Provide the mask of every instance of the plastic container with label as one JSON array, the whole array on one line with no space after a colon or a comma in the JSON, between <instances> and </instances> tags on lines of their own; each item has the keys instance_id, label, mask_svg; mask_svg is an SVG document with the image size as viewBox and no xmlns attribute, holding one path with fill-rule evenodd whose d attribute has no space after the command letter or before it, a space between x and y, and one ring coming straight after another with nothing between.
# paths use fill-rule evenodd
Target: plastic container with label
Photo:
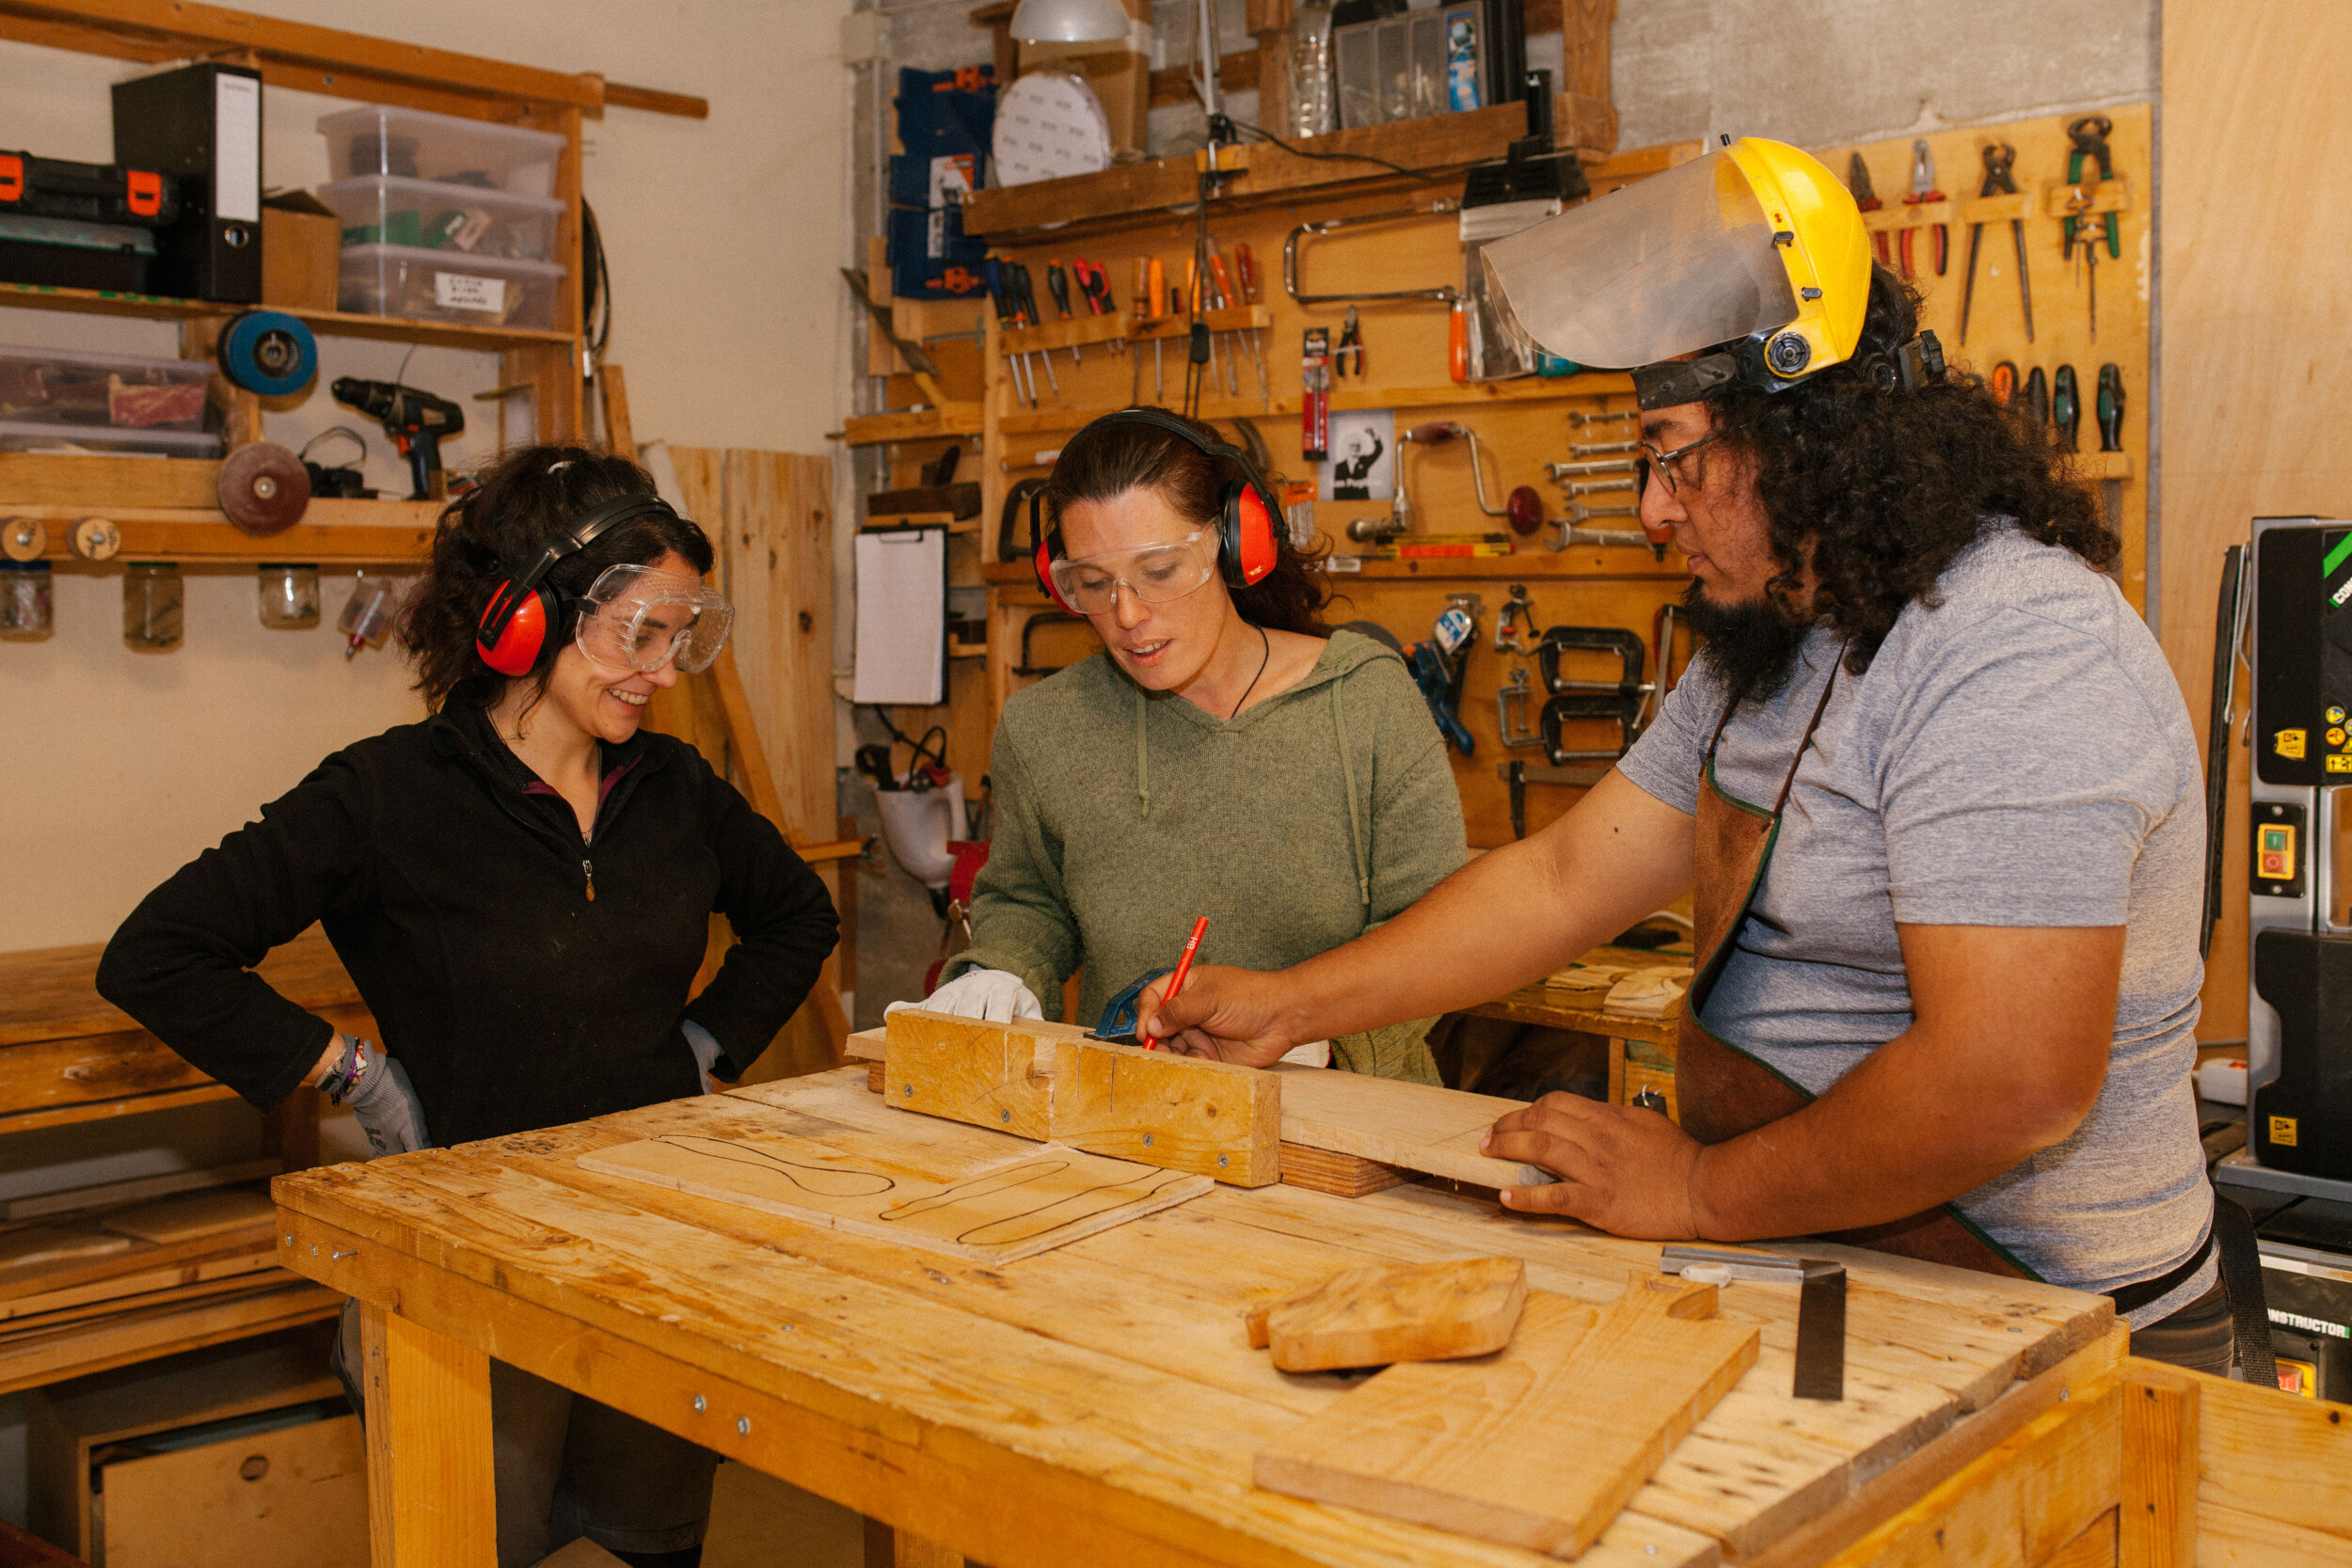
<instances>
[{"instance_id":1,"label":"plastic container with label","mask_svg":"<svg viewBox=\"0 0 2352 1568\"><path fill-rule=\"evenodd\" d=\"M108 455L144 455L200 459L217 458L221 453L222 438L218 435L159 429L134 429L112 426L27 422L0 420L0 451Z\"/></svg>"},{"instance_id":2,"label":"plastic container with label","mask_svg":"<svg viewBox=\"0 0 2352 1568\"><path fill-rule=\"evenodd\" d=\"M492 258L546 261L552 253L564 204L558 199L517 197L500 192L389 176L365 176L322 185L313 193L342 219L343 245L384 244Z\"/></svg>"},{"instance_id":3,"label":"plastic container with label","mask_svg":"<svg viewBox=\"0 0 2352 1568\"><path fill-rule=\"evenodd\" d=\"M566 269L560 263L484 257L388 245L364 245L343 249L338 308L344 311L493 326L547 329L552 326L556 295Z\"/></svg>"},{"instance_id":4,"label":"plastic container with label","mask_svg":"<svg viewBox=\"0 0 2352 1568\"><path fill-rule=\"evenodd\" d=\"M316 122L326 141L330 166L338 182L366 175L386 175L485 187L517 196L546 198L552 194L557 163L566 145L564 135L464 118L373 104L326 116Z\"/></svg>"},{"instance_id":5,"label":"plastic container with label","mask_svg":"<svg viewBox=\"0 0 2352 1568\"><path fill-rule=\"evenodd\" d=\"M215 368L211 361L162 358L0 345L0 421L188 432L200 432L205 419L207 388Z\"/></svg>"}]
</instances>

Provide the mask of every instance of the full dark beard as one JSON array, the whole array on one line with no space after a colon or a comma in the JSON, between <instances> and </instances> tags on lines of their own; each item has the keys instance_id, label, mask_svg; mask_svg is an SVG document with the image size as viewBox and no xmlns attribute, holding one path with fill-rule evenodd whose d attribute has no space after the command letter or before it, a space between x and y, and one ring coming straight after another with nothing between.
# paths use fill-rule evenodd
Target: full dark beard
<instances>
[{"instance_id":1,"label":"full dark beard","mask_svg":"<svg viewBox=\"0 0 2352 1568\"><path fill-rule=\"evenodd\" d=\"M1706 598L1701 582L1692 581L1682 600L1690 626L1704 641L1695 657L1723 680L1732 704L1769 701L1788 685L1811 627L1788 623L1769 600L1724 607Z\"/></svg>"}]
</instances>

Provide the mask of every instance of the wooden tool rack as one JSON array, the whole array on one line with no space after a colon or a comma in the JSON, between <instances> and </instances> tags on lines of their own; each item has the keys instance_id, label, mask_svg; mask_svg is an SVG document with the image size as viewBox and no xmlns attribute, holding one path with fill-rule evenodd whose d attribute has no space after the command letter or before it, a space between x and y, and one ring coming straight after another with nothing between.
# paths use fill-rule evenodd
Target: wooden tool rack
<instances>
[{"instance_id":1,"label":"wooden tool rack","mask_svg":"<svg viewBox=\"0 0 2352 1568\"><path fill-rule=\"evenodd\" d=\"M896 1561L1228 1563L1535 1564L1551 1559L1253 1487L1251 1454L1346 1395L1341 1373L1281 1374L1248 1344L1244 1310L1357 1263L1519 1257L1533 1290L1601 1305L1659 1263L1659 1247L1504 1212L1484 1194L1419 1182L1352 1199L1293 1185L1217 1186L1190 1201L1031 1258L984 1264L583 1168L580 1155L649 1137L800 1137L945 1180L1035 1146L1010 1134L892 1109L852 1069L465 1147L280 1178L275 1187L288 1266L362 1301L376 1562L455 1568L492 1560L488 1356L510 1362L849 1506L898 1531ZM2339 1559L2352 1498L2352 1436L2332 1409L2129 1358L2105 1298L1807 1243L1849 1269L1845 1401L1790 1399L1796 1290L1744 1282L1723 1293L1722 1314L1761 1328L1762 1354L1580 1560L1600 1565L1955 1561L2083 1565Z\"/></svg>"},{"instance_id":2,"label":"wooden tool rack","mask_svg":"<svg viewBox=\"0 0 2352 1568\"><path fill-rule=\"evenodd\" d=\"M147 63L210 58L256 68L266 85L553 131L565 138L552 191L564 201L553 254L579 254L581 122L613 104L702 119L703 101L228 9L163 0L88 0L76 6L0 0L0 39ZM219 461L0 452L0 519L35 518L49 536L45 557L65 571L103 572L130 560L221 566L295 559L337 566L417 564L431 537L438 502L315 499L293 530L258 539L232 526L218 507ZM0 1134L234 1098L96 996L92 981L100 948L92 945L0 956ZM277 1274L279 1289L126 1313L0 1352L0 1389L28 1386L320 1318L339 1309L335 1295ZM532 389L539 439L590 439L578 268L558 288L553 329L482 326L294 308L316 334L427 344L499 355L501 384ZM213 358L217 336L243 308L200 300L0 283L0 306L178 322L183 357ZM272 954L261 971L291 999L353 1032L373 1034L373 1024L325 939L314 933ZM269 1119L267 1138L285 1169L317 1163L319 1095L301 1088ZM230 451L262 437L262 400L215 376L211 389ZM85 559L72 546L75 523L93 516L114 523L120 544L108 559Z\"/></svg>"}]
</instances>

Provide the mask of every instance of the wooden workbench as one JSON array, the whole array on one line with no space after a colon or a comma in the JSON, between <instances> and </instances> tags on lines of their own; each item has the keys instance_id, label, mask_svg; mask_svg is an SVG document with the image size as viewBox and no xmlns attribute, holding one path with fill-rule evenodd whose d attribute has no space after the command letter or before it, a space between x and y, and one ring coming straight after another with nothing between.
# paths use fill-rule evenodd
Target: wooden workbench
<instances>
[{"instance_id":1,"label":"wooden workbench","mask_svg":"<svg viewBox=\"0 0 2352 1568\"><path fill-rule=\"evenodd\" d=\"M493 1528L486 1354L524 1368L994 1568L1080 1562L1536 1564L1535 1555L1262 1492L1249 1484L1251 1452L1346 1390L1339 1374L1281 1375L1245 1342L1240 1307L1356 1261L1518 1254L1534 1288L1597 1303L1613 1299L1658 1250L1424 1185L1349 1200L1289 1186L1226 1189L1040 1256L992 1268L581 1170L581 1152L664 1132L748 1135L783 1131L873 1148L947 1178L1026 1146L1007 1135L888 1109L855 1068L473 1145L281 1177L276 1185L287 1266L364 1302L377 1564L489 1564ZM1828 1247L1852 1269L1846 1402L1833 1405L1790 1400L1794 1290L1743 1283L1725 1291L1724 1312L1762 1324L1760 1362L1670 1458L1584 1560L1658 1568L1759 1556L1775 1562L1825 1562L1996 1458L2029 1564L2106 1527L2122 1496L2120 1334L2106 1299ZM2022 1495L2013 1472L2029 1462L2053 1467Z\"/></svg>"}]
</instances>

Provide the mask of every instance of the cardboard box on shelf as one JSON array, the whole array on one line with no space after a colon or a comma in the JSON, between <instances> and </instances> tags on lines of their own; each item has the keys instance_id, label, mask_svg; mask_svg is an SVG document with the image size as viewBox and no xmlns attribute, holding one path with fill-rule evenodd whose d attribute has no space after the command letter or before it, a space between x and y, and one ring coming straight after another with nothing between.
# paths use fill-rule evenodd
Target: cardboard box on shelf
<instances>
[{"instance_id":1,"label":"cardboard box on shelf","mask_svg":"<svg viewBox=\"0 0 2352 1568\"><path fill-rule=\"evenodd\" d=\"M340 274L341 221L332 211L307 191L294 190L269 197L262 203L263 252L262 304L278 308L336 309Z\"/></svg>"},{"instance_id":2,"label":"cardboard box on shelf","mask_svg":"<svg viewBox=\"0 0 2352 1568\"><path fill-rule=\"evenodd\" d=\"M1150 98L1152 11L1147 0L1124 0L1132 23L1127 43L1018 43L1018 74L1055 71L1082 78L1102 102L1115 151L1144 151Z\"/></svg>"}]
</instances>

